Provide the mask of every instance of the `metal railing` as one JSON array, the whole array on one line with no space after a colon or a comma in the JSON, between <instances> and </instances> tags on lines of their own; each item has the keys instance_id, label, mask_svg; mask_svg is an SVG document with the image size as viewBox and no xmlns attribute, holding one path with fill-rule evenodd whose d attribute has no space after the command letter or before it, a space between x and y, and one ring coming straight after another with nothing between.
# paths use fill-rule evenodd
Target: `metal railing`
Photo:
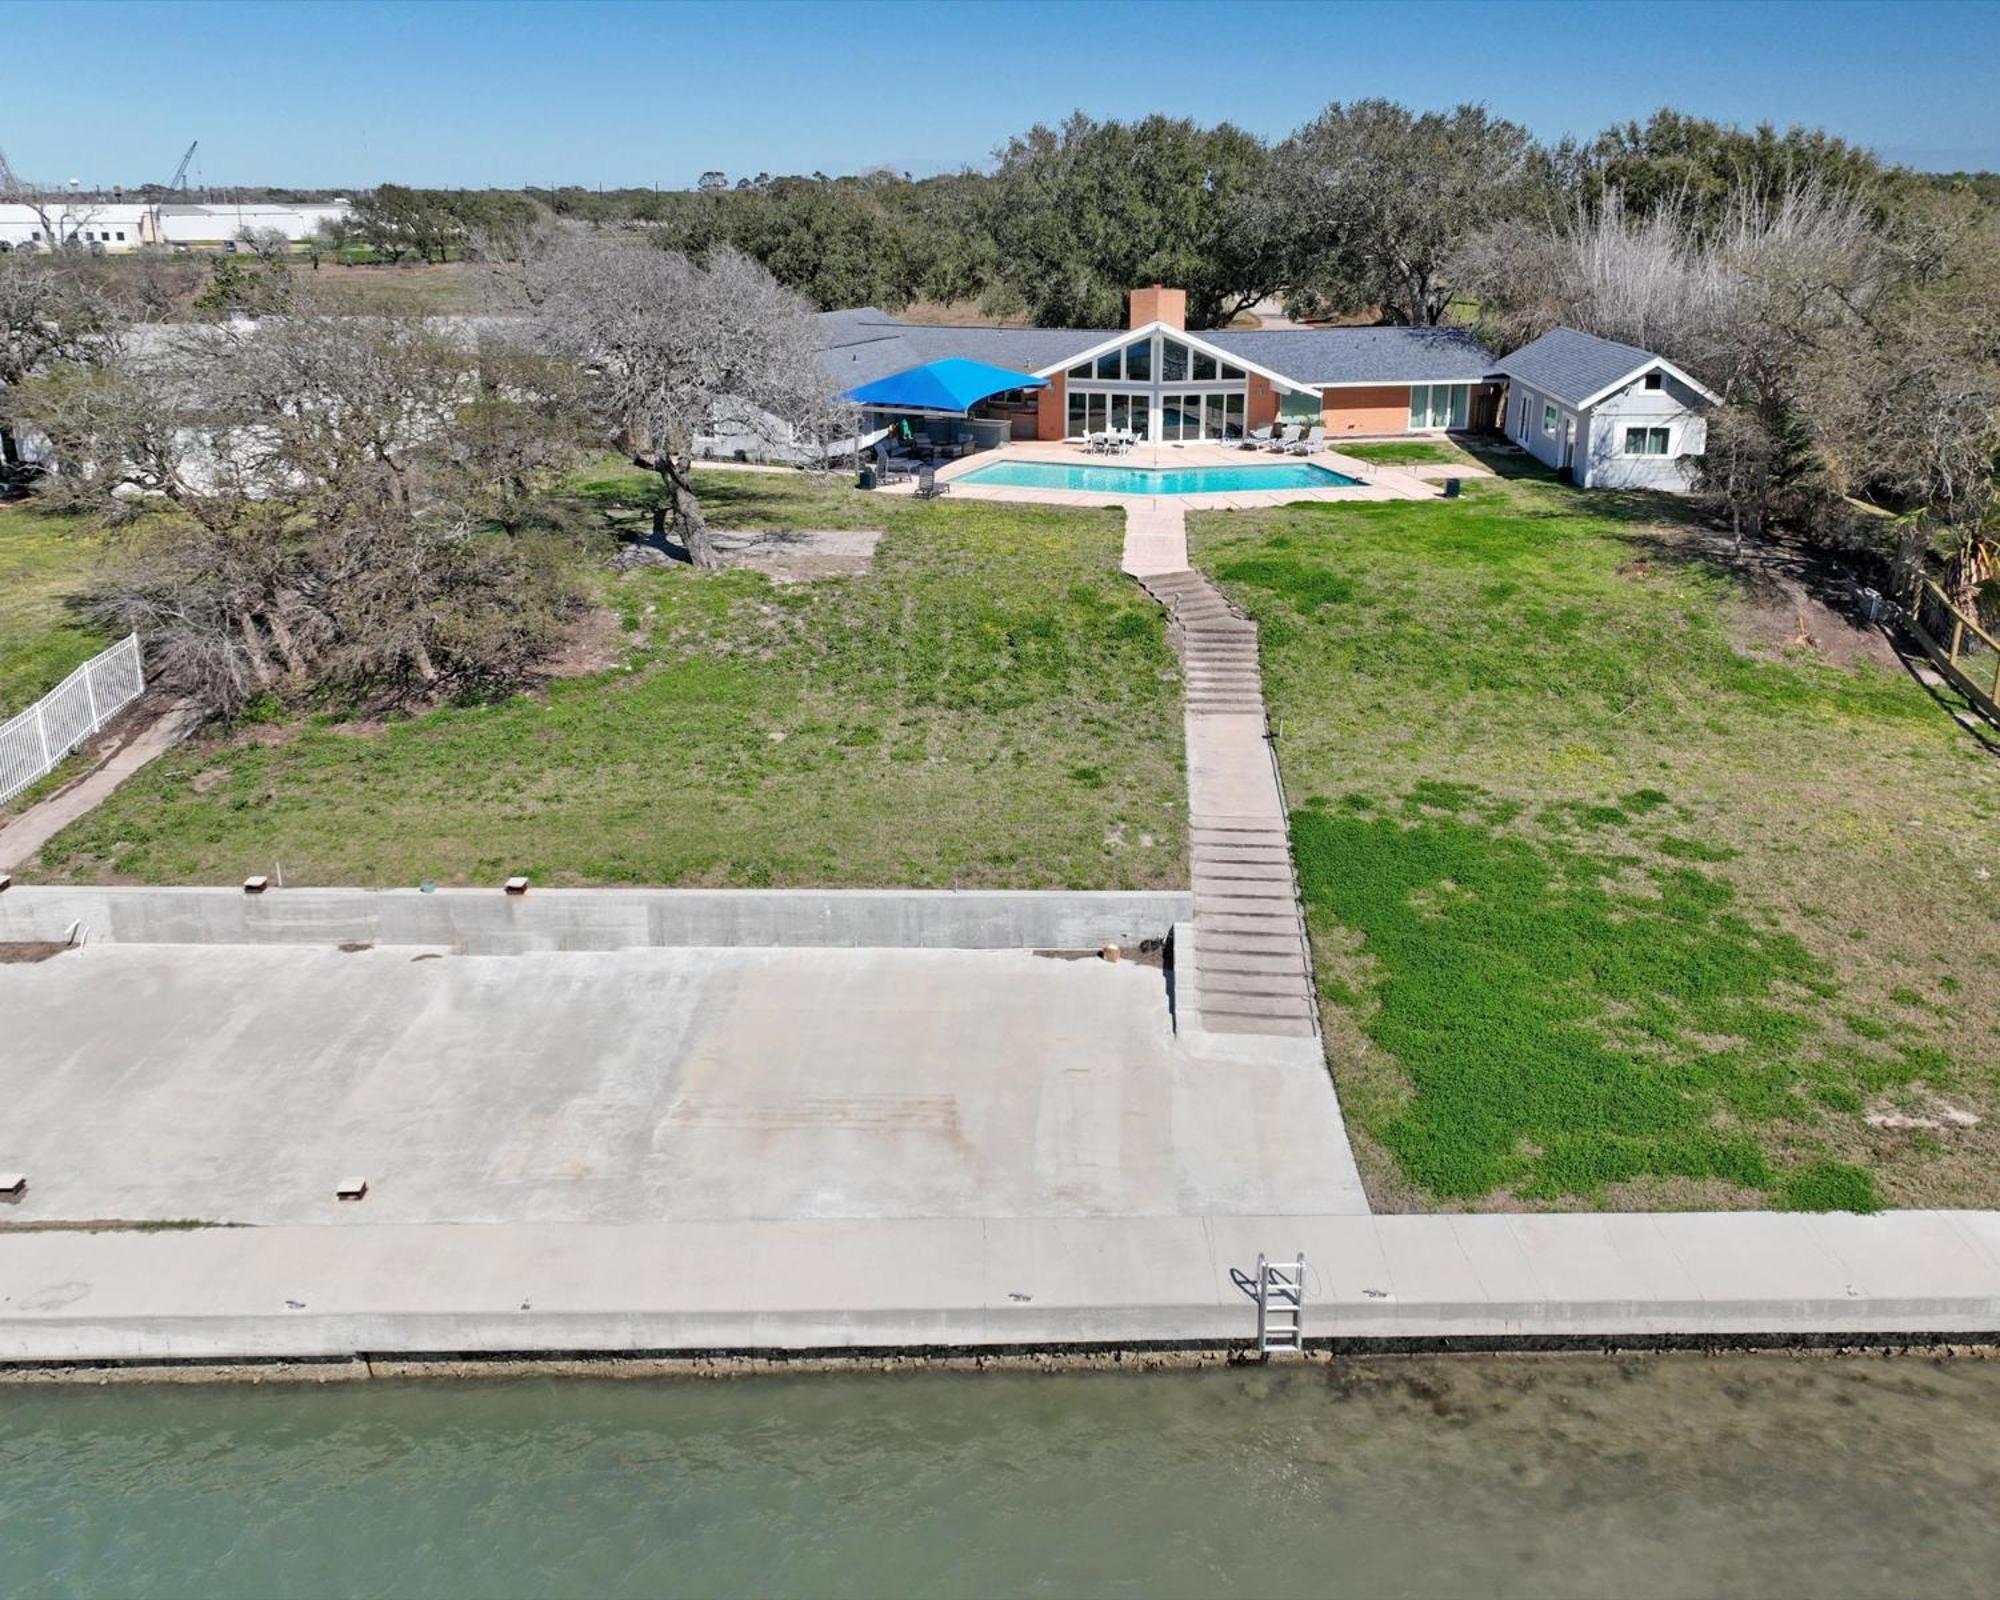
<instances>
[{"instance_id":1,"label":"metal railing","mask_svg":"<svg viewBox=\"0 0 2000 1600\"><path fill-rule=\"evenodd\" d=\"M144 692L143 662L137 633L130 634L81 666L29 708L0 725L0 804L40 779Z\"/></svg>"}]
</instances>

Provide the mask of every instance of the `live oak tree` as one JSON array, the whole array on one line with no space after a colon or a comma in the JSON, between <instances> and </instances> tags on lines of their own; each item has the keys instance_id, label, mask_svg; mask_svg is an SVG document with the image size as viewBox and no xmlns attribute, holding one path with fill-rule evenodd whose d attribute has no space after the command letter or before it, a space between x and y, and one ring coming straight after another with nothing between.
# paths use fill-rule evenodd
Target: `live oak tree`
<instances>
[{"instance_id":1,"label":"live oak tree","mask_svg":"<svg viewBox=\"0 0 2000 1600\"><path fill-rule=\"evenodd\" d=\"M1001 150L991 214L997 276L1035 323L1053 326L1118 327L1125 319L1127 293L1135 285L1158 282L1187 289L1190 327L1220 327L1280 284L1270 233L1243 204L1266 170L1266 149L1254 136L1225 123L1206 130L1190 120L1155 115L1133 123L1097 122L1078 112L1057 128L1037 125Z\"/></svg>"},{"instance_id":2,"label":"live oak tree","mask_svg":"<svg viewBox=\"0 0 2000 1600\"><path fill-rule=\"evenodd\" d=\"M1528 131L1475 105L1418 115L1395 103L1377 99L1331 106L1273 150L1263 181L1248 208L1249 227L1276 242L1288 305L1311 314L1341 314L1376 309L1387 322L1430 326L1442 321L1455 291L1445 267L1454 248L1471 232L1524 206L1532 184Z\"/></svg>"},{"instance_id":3,"label":"live oak tree","mask_svg":"<svg viewBox=\"0 0 2000 1600\"><path fill-rule=\"evenodd\" d=\"M721 428L762 434L776 444L823 422L833 404L831 383L820 363L816 328L810 306L755 262L728 247L714 247L703 263L629 238L572 231L532 264L530 292L545 345L577 363L602 433L636 464L659 475L665 503L656 510L656 529L664 533L667 517L693 564L709 568L720 563L691 477L696 440Z\"/></svg>"}]
</instances>

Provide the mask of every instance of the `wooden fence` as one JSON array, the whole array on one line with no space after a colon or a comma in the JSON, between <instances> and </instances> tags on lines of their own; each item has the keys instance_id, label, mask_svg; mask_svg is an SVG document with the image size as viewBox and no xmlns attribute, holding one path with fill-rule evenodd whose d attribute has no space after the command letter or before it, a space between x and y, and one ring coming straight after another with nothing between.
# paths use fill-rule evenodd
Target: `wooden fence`
<instances>
[{"instance_id":1,"label":"wooden fence","mask_svg":"<svg viewBox=\"0 0 2000 1600\"><path fill-rule=\"evenodd\" d=\"M1959 609L1936 582L1919 574L1911 582L1903 608L1910 631L1941 673L1945 675L1987 719L2000 726L2000 641L1974 617Z\"/></svg>"}]
</instances>

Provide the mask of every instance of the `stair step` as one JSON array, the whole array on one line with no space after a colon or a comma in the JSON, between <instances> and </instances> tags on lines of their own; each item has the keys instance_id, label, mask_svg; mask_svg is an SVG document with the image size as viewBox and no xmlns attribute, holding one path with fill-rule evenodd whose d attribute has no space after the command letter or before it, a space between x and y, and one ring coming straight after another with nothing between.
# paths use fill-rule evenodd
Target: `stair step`
<instances>
[{"instance_id":1,"label":"stair step","mask_svg":"<svg viewBox=\"0 0 2000 1600\"><path fill-rule=\"evenodd\" d=\"M1222 1034L1312 1038L1316 1032L1310 1019L1292 1018L1275 1018L1265 1019L1225 1016L1210 1019L1205 1014L1201 1020L1207 1032Z\"/></svg>"},{"instance_id":2,"label":"stair step","mask_svg":"<svg viewBox=\"0 0 2000 1600\"><path fill-rule=\"evenodd\" d=\"M1240 1018L1255 1021L1275 1021L1294 1020L1308 1022L1316 1012L1313 1003L1301 997L1213 995L1205 991L1198 991L1197 1003L1204 1019Z\"/></svg>"},{"instance_id":3,"label":"stair step","mask_svg":"<svg viewBox=\"0 0 2000 1600\"><path fill-rule=\"evenodd\" d=\"M1291 882L1290 864L1284 860L1219 862L1205 861L1197 856L1194 872L1198 889L1203 879L1217 885L1219 892L1229 892L1220 886L1230 883L1273 883L1282 885L1289 894Z\"/></svg>"},{"instance_id":4,"label":"stair step","mask_svg":"<svg viewBox=\"0 0 2000 1600\"><path fill-rule=\"evenodd\" d=\"M1195 952L1194 963L1198 973L1207 976L1226 974L1244 976L1291 976L1303 980L1306 970L1303 956L1294 950L1281 953L1254 953L1226 949L1218 950L1204 944Z\"/></svg>"},{"instance_id":5,"label":"stair step","mask_svg":"<svg viewBox=\"0 0 2000 1600\"><path fill-rule=\"evenodd\" d=\"M1197 968L1197 988L1203 996L1234 994L1308 999L1312 993L1303 974L1253 974L1222 972L1203 965Z\"/></svg>"}]
</instances>

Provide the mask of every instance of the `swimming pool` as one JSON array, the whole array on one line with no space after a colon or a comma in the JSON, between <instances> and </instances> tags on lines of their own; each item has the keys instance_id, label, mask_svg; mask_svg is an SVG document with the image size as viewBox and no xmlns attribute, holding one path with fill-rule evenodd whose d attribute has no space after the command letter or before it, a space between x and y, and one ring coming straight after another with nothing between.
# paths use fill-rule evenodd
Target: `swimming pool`
<instances>
[{"instance_id":1,"label":"swimming pool","mask_svg":"<svg viewBox=\"0 0 2000 1600\"><path fill-rule=\"evenodd\" d=\"M1002 462L979 468L956 479L958 483L1138 495L1163 495L1336 488L1360 484L1361 480L1308 463L1249 466L1195 467L1158 469L1031 462Z\"/></svg>"}]
</instances>

